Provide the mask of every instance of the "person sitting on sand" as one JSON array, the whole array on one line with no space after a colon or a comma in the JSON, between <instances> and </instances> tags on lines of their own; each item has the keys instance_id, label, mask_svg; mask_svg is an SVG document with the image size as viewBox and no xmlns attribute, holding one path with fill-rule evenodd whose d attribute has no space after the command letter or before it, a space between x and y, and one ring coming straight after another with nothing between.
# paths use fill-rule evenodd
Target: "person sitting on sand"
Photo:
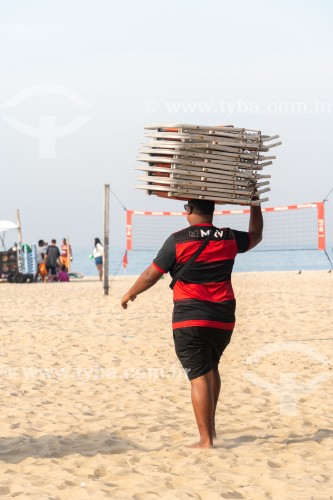
<instances>
[{"instance_id":1,"label":"person sitting on sand","mask_svg":"<svg viewBox=\"0 0 333 500\"><path fill-rule=\"evenodd\" d=\"M143 272L121 300L122 308L127 309L128 301L134 301L137 296L157 283L164 273L169 272L173 278L199 248L207 235L215 231L207 245L177 281L174 286L173 334L176 353L191 383L191 398L200 438L192 447L203 448L212 447L215 434L215 415L221 384L218 366L221 357L231 338L235 323L235 300L231 282L231 274L236 255L247 251L256 246L262 239L263 220L260 206L251 206L248 232L238 231L228 228L218 229L212 225L215 202L206 200L190 200L184 207L187 214L187 220L190 226L171 235L165 242L150 266Z\"/></svg>"},{"instance_id":2,"label":"person sitting on sand","mask_svg":"<svg viewBox=\"0 0 333 500\"><path fill-rule=\"evenodd\" d=\"M60 270L58 271L57 276L59 282L69 282L69 275L67 271L67 269L65 265L62 265Z\"/></svg>"}]
</instances>

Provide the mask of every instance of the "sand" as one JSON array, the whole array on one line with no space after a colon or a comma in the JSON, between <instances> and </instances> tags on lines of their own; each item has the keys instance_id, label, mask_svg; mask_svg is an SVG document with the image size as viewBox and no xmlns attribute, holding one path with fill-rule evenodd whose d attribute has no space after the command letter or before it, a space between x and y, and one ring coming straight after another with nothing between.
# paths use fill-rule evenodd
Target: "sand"
<instances>
[{"instance_id":1,"label":"sand","mask_svg":"<svg viewBox=\"0 0 333 500\"><path fill-rule=\"evenodd\" d=\"M237 322L232 341L221 362L222 390L217 416L218 437L214 449L204 450L189 449L185 446L198 438L191 406L189 384L175 356L171 330L172 295L167 277L140 297L125 312L119 305L121 297L135 277L120 277L111 282L110 296L104 296L101 283L93 279L68 283L30 284L0 284L1 312L0 330L1 336L0 378L1 382L0 498L59 499L247 499L303 499L324 500L333 499L333 442L332 435L333 273L321 272L235 274L233 280L237 301Z\"/></svg>"}]
</instances>

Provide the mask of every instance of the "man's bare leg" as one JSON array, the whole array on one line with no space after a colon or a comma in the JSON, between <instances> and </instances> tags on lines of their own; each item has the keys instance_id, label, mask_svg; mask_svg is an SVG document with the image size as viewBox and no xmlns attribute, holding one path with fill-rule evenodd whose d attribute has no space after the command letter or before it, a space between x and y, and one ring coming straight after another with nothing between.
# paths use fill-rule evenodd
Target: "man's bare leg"
<instances>
[{"instance_id":1,"label":"man's bare leg","mask_svg":"<svg viewBox=\"0 0 333 500\"><path fill-rule=\"evenodd\" d=\"M211 381L213 396L214 401L213 418L213 438L217 437L216 436L215 425L215 417L216 409L220 392L221 385L221 381L220 376L218 369L212 369L211 374Z\"/></svg>"},{"instance_id":2,"label":"man's bare leg","mask_svg":"<svg viewBox=\"0 0 333 500\"><path fill-rule=\"evenodd\" d=\"M191 380L191 393L192 403L201 441L190 446L190 447L203 448L211 448L213 445L213 423L214 399L212 385L212 373L208 371L208 373L200 377Z\"/></svg>"}]
</instances>

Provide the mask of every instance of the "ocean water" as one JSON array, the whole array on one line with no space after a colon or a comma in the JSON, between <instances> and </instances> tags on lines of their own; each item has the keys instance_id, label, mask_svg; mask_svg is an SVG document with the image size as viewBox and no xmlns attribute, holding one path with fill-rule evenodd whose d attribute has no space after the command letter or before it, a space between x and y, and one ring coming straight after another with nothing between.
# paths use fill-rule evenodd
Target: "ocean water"
<instances>
[{"instance_id":1,"label":"ocean water","mask_svg":"<svg viewBox=\"0 0 333 500\"><path fill-rule=\"evenodd\" d=\"M233 272L285 271L314 270L327 270L331 269L331 265L324 251L305 250L301 251L253 251L237 255ZM109 256L109 263L110 275L115 276L120 275L138 275L151 263L156 254L156 251L134 251L128 252L127 257L128 262L126 270L122 265L125 250L115 249L111 248ZM92 249L73 249L73 260L71 268L72 271L79 272L86 276L97 276L97 271L94 260L88 259ZM333 262L333 256L332 249L327 251L330 260Z\"/></svg>"}]
</instances>

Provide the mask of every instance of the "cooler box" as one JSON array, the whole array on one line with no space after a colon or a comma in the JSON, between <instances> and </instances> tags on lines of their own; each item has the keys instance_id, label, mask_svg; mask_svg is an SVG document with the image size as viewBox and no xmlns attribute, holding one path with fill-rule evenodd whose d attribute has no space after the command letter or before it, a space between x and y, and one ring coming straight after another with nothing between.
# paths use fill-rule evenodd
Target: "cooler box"
<instances>
[{"instance_id":1,"label":"cooler box","mask_svg":"<svg viewBox=\"0 0 333 500\"><path fill-rule=\"evenodd\" d=\"M0 252L0 278L7 278L10 273L14 273L18 272L18 252L9 250L10 251L4 251Z\"/></svg>"}]
</instances>

